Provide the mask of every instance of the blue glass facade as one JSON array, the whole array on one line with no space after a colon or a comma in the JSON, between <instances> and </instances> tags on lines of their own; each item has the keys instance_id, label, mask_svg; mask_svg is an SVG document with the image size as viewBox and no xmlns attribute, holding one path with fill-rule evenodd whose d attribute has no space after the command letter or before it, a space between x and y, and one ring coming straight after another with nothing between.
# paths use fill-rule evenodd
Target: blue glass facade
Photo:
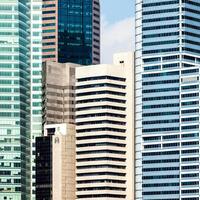
<instances>
[{"instance_id":1,"label":"blue glass facade","mask_svg":"<svg viewBox=\"0 0 200 200\"><path fill-rule=\"evenodd\" d=\"M83 64L87 65L92 63L92 49L93 39L92 35L93 31L93 1L89 0L83 0L85 1L79 0L59 0L58 3L58 62L64 63L69 62Z\"/></svg>"},{"instance_id":2,"label":"blue glass facade","mask_svg":"<svg viewBox=\"0 0 200 200\"><path fill-rule=\"evenodd\" d=\"M136 133L136 180L137 184L136 191L136 195L137 199L160 200L168 199L179 200L195 200L199 199L199 74L200 48L200 38L198 32L200 28L200 2L196 0L191 1L187 0L136 0L136 75L136 102L137 106L136 110L137 114L136 118L137 122Z\"/></svg>"},{"instance_id":3,"label":"blue glass facade","mask_svg":"<svg viewBox=\"0 0 200 200\"><path fill-rule=\"evenodd\" d=\"M49 60L58 62L63 63L69 62L86 65L93 64L98 64L100 61L100 5L99 0L59 0L45 1L43 0L43 18L42 16L43 24L43 61Z\"/></svg>"}]
</instances>

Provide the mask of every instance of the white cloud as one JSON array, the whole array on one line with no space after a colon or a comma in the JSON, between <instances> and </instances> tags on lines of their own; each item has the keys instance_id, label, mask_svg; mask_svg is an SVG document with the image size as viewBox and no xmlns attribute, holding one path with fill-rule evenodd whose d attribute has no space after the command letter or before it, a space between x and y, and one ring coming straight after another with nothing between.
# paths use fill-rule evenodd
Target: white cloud
<instances>
[{"instance_id":1,"label":"white cloud","mask_svg":"<svg viewBox=\"0 0 200 200\"><path fill-rule=\"evenodd\" d=\"M108 22L105 17L102 17L101 26L101 62L104 63L112 63L112 59L113 53L128 51L129 51L133 50L134 38L134 21L133 17L127 18L117 22L113 24L108 23Z\"/></svg>"}]
</instances>

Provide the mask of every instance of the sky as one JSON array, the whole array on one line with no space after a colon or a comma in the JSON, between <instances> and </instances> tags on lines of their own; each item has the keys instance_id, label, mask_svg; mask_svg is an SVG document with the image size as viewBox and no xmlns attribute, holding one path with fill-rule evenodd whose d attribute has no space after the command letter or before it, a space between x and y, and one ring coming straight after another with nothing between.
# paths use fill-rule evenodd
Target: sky
<instances>
[{"instance_id":1,"label":"sky","mask_svg":"<svg viewBox=\"0 0 200 200\"><path fill-rule=\"evenodd\" d=\"M101 62L104 63L112 63L112 59L113 53L115 53L134 50L133 49L134 39L134 0L100 0L101 6Z\"/></svg>"}]
</instances>

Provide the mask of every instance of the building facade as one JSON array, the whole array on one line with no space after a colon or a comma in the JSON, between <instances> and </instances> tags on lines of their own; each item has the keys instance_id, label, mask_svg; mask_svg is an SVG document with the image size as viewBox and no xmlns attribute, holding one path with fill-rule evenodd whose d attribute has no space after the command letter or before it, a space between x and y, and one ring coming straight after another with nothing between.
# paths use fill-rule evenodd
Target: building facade
<instances>
[{"instance_id":1,"label":"building facade","mask_svg":"<svg viewBox=\"0 0 200 200\"><path fill-rule=\"evenodd\" d=\"M29 154L30 148L30 88L29 90L30 84L30 37L29 38L30 30L29 0L21 0L17 1L13 0L8 1L6 0L2 0L0 3L0 79L0 200L26 200L30 199L30 158Z\"/></svg>"},{"instance_id":2,"label":"building facade","mask_svg":"<svg viewBox=\"0 0 200 200\"><path fill-rule=\"evenodd\" d=\"M78 65L70 63L58 63L50 61L48 61L44 63L43 68L43 124L49 124L68 123L75 124L75 69Z\"/></svg>"},{"instance_id":3,"label":"building facade","mask_svg":"<svg viewBox=\"0 0 200 200\"><path fill-rule=\"evenodd\" d=\"M51 60L52 61L56 61L60 63L64 63L68 62L86 65L92 64L98 64L100 61L100 7L99 0L86 0L82 1L60 0L54 0L52 1L44 1L43 4L43 61Z\"/></svg>"},{"instance_id":4,"label":"building facade","mask_svg":"<svg viewBox=\"0 0 200 200\"><path fill-rule=\"evenodd\" d=\"M75 125L63 123L63 124L44 125L44 137L36 137L36 200L75 200Z\"/></svg>"},{"instance_id":5,"label":"building facade","mask_svg":"<svg viewBox=\"0 0 200 200\"><path fill-rule=\"evenodd\" d=\"M35 198L35 138L42 135L42 130L42 77L42 0L31 0L30 3L30 16L31 20L30 33L30 46L31 50L30 61L31 71L30 75L31 77L30 82L31 102L30 107L31 111L30 120L31 145L31 199L34 200Z\"/></svg>"},{"instance_id":6,"label":"building facade","mask_svg":"<svg viewBox=\"0 0 200 200\"><path fill-rule=\"evenodd\" d=\"M76 198L85 200L98 199L123 199L132 200L134 195L134 177L133 173L134 157L134 123L133 119L134 107L134 95L133 91L134 85L133 53L123 53L114 55L114 65L97 65L85 66L76 68L76 149Z\"/></svg>"},{"instance_id":7,"label":"building facade","mask_svg":"<svg viewBox=\"0 0 200 200\"><path fill-rule=\"evenodd\" d=\"M183 0L182 1L176 0L136 0L136 106L136 200L146 199L161 200L167 199L174 200L195 200L199 199L199 99L199 83L200 41L198 31L200 27L199 15L200 3L196 0L191 1Z\"/></svg>"}]
</instances>

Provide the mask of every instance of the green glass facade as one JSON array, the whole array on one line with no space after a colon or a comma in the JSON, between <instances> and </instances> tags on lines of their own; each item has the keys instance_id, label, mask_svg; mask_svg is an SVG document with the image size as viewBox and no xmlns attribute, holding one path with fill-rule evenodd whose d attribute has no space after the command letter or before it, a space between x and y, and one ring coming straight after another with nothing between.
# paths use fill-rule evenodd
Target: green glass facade
<instances>
[{"instance_id":1,"label":"green glass facade","mask_svg":"<svg viewBox=\"0 0 200 200\"><path fill-rule=\"evenodd\" d=\"M30 148L30 89L29 91L30 83L30 43L29 30L30 32L29 23L30 18L29 15L29 0L1 0L0 3L0 200L26 200L30 199L30 158L29 154Z\"/></svg>"},{"instance_id":2,"label":"green glass facade","mask_svg":"<svg viewBox=\"0 0 200 200\"><path fill-rule=\"evenodd\" d=\"M39 136L41 136L42 132L42 105L41 107L42 101L42 96L41 98L42 90L42 82L41 84L42 75L41 70L42 72L42 0L31 0L30 6L31 14L31 28L30 26L31 34L31 42L30 40L31 48L30 64L31 68L31 120L31 125L30 123L31 133L31 199L34 200L35 198L35 143L35 138Z\"/></svg>"}]
</instances>

